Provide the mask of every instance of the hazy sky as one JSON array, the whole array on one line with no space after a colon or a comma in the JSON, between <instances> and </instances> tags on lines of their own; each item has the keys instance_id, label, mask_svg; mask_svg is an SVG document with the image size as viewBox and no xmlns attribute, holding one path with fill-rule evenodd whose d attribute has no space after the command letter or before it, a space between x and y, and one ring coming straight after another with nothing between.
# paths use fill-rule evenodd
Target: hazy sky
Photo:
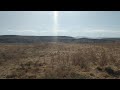
<instances>
[{"instance_id":1,"label":"hazy sky","mask_svg":"<svg viewBox=\"0 0 120 90\"><path fill-rule=\"evenodd\" d=\"M63 36L74 36L95 37L120 37L120 11L61 11L57 12L57 26L55 23L55 15L54 11L0 11L0 35L30 35L45 36L49 35L50 36L55 35L55 27L57 27L57 29L56 31L58 35Z\"/></svg>"}]
</instances>

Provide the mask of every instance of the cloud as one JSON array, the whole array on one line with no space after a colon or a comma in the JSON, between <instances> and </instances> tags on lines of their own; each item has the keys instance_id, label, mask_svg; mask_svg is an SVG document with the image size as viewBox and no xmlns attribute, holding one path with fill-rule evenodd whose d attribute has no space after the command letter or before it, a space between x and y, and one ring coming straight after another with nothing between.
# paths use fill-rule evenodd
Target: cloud
<instances>
[{"instance_id":1,"label":"cloud","mask_svg":"<svg viewBox=\"0 0 120 90\"><path fill-rule=\"evenodd\" d=\"M57 30L57 32L69 32L66 30L59 30L61 29Z\"/></svg>"},{"instance_id":2,"label":"cloud","mask_svg":"<svg viewBox=\"0 0 120 90\"><path fill-rule=\"evenodd\" d=\"M26 30L28 29L24 30L20 30L16 29L18 30L9 30L7 31L14 32L37 32L34 30Z\"/></svg>"},{"instance_id":3,"label":"cloud","mask_svg":"<svg viewBox=\"0 0 120 90\"><path fill-rule=\"evenodd\" d=\"M120 30L116 30L108 29L97 29L87 28L89 29L85 29L81 32L92 33L120 33Z\"/></svg>"},{"instance_id":4,"label":"cloud","mask_svg":"<svg viewBox=\"0 0 120 90\"><path fill-rule=\"evenodd\" d=\"M56 29L56 33L53 29L46 30L42 30L36 29L37 30L26 29L22 30L24 29L19 30L21 29L18 30L10 29L9 28L8 33L16 34L25 35L44 35L42 36L46 35L44 36L49 35L55 35L57 33L59 35L66 35L70 36L68 35L73 36L95 36L93 37L98 36L120 36L120 30L118 29L113 29L115 30L110 29L106 29L105 27L105 29L101 28L83 28L79 29L81 28L75 29L72 30L67 28L68 29L60 28L57 30Z\"/></svg>"}]
</instances>

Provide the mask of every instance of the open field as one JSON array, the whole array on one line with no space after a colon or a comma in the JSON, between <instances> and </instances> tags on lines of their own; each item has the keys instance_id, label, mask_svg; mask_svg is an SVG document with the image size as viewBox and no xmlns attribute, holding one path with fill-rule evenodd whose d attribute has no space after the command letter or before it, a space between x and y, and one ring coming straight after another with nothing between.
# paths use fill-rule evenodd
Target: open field
<instances>
[{"instance_id":1,"label":"open field","mask_svg":"<svg viewBox=\"0 0 120 90\"><path fill-rule=\"evenodd\" d=\"M120 77L120 43L109 43L93 44L95 43L87 44L78 44L52 43L42 43L38 44L18 44L20 45L14 44L0 44L0 78L3 79L119 79Z\"/></svg>"}]
</instances>

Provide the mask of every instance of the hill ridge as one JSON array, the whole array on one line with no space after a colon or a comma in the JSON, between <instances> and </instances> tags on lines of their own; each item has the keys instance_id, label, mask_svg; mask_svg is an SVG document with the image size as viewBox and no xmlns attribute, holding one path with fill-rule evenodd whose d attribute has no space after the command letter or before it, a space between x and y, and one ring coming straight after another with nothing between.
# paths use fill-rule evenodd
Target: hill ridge
<instances>
[{"instance_id":1,"label":"hill ridge","mask_svg":"<svg viewBox=\"0 0 120 90\"><path fill-rule=\"evenodd\" d=\"M110 42L120 42L120 38L104 38L100 39L94 38L90 38L86 37L88 38L85 37L81 38L77 38L69 36L29 36L15 35L0 35L0 43L34 43L49 42L57 42L72 43L95 43Z\"/></svg>"}]
</instances>

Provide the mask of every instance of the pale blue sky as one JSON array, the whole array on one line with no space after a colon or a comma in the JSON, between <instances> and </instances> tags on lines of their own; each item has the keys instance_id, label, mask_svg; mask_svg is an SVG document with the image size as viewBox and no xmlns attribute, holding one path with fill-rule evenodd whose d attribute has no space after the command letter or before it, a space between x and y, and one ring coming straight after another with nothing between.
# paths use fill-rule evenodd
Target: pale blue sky
<instances>
[{"instance_id":1,"label":"pale blue sky","mask_svg":"<svg viewBox=\"0 0 120 90\"><path fill-rule=\"evenodd\" d=\"M58 12L57 23L57 31L58 35L63 36L70 36L77 37L75 36L93 37L120 37L120 11L60 11ZM49 35L50 36L54 35L54 30L53 30L55 26L54 23L54 15L53 11L0 11L0 35L30 35L45 36Z\"/></svg>"}]
</instances>

